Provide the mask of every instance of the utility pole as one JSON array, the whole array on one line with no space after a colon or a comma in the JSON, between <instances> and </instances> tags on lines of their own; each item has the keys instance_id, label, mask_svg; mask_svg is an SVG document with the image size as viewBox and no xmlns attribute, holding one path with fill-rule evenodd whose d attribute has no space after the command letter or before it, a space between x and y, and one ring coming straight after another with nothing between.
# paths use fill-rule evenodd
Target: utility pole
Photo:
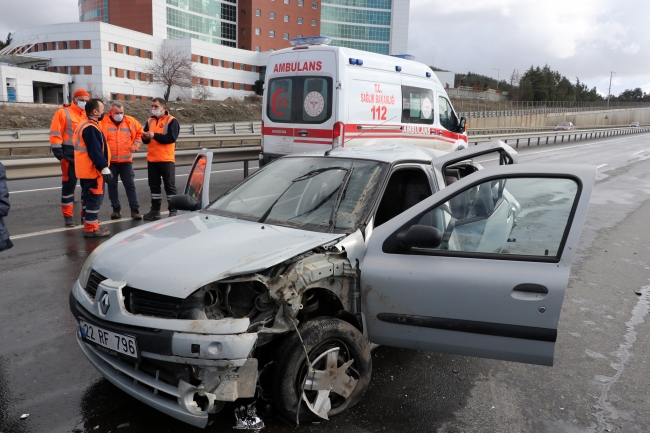
<instances>
[{"instance_id":1,"label":"utility pole","mask_svg":"<svg viewBox=\"0 0 650 433\"><path fill-rule=\"evenodd\" d=\"M131 85L132 89L132 95L135 96L134 88L133 84L130 83L126 81L123 82L130 85ZM129 99L130 101L130 98Z\"/></svg>"},{"instance_id":2,"label":"utility pole","mask_svg":"<svg viewBox=\"0 0 650 433\"><path fill-rule=\"evenodd\" d=\"M492 68L493 70L497 70L498 76L496 90L498 90L498 88L500 77L499 79L500 75L500 70L496 68Z\"/></svg>"},{"instance_id":3,"label":"utility pole","mask_svg":"<svg viewBox=\"0 0 650 433\"><path fill-rule=\"evenodd\" d=\"M611 93L611 87L612 79L613 75L617 72L611 71L610 74L610 78L608 94L607 102L607 106L609 109Z\"/></svg>"}]
</instances>

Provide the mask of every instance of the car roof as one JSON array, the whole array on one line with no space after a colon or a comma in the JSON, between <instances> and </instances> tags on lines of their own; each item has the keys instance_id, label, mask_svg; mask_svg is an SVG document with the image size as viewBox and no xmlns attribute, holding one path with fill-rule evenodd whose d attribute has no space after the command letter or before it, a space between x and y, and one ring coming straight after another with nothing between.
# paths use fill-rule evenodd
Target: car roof
<instances>
[{"instance_id":1,"label":"car roof","mask_svg":"<svg viewBox=\"0 0 650 433\"><path fill-rule=\"evenodd\" d=\"M369 146L343 148L338 148L334 149L329 152L330 157L357 159L364 159L392 163L403 161L417 161L430 162L441 156L448 155L449 152L442 151L409 144L393 144L389 145ZM286 156L291 158L309 156L323 156L325 152L307 152L309 153L293 154Z\"/></svg>"}]
</instances>

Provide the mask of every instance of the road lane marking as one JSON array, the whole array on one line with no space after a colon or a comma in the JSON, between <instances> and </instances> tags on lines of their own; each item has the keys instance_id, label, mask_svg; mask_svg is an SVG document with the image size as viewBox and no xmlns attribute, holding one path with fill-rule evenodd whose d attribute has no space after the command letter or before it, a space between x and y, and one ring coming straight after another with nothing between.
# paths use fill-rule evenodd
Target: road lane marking
<instances>
[{"instance_id":1,"label":"road lane marking","mask_svg":"<svg viewBox=\"0 0 650 433\"><path fill-rule=\"evenodd\" d=\"M83 223L74 227L66 227L54 229L45 230L37 232L28 233L14 236L12 234L11 239L14 240L48 234L69 231L79 230L84 228ZM132 218L128 217L115 220L105 221L107 222L102 221L100 225L101 226L132 220ZM169 213L168 211L162 211L160 215L165 215Z\"/></svg>"},{"instance_id":2,"label":"road lane marking","mask_svg":"<svg viewBox=\"0 0 650 433\"><path fill-rule=\"evenodd\" d=\"M602 164L600 165L599 165L595 168L599 169L603 167L609 165L607 164Z\"/></svg>"},{"instance_id":3,"label":"road lane marking","mask_svg":"<svg viewBox=\"0 0 650 433\"><path fill-rule=\"evenodd\" d=\"M634 156L645 152L648 150L644 150L637 152L632 155Z\"/></svg>"},{"instance_id":4,"label":"road lane marking","mask_svg":"<svg viewBox=\"0 0 650 433\"><path fill-rule=\"evenodd\" d=\"M10 191L10 194L17 194L22 193L33 192L62 189L58 186L56 187L52 187L36 189L16 191ZM244 171L243 167L238 169L232 169L215 171L211 171L210 174L216 173L220 173L236 171ZM148 180L148 178L141 178L137 179L134 179L134 181L139 181ZM177 177L186 176L189 174L181 174L174 176ZM251 171L257 169L257 166L249 169ZM120 179L119 183L123 183ZM78 184L77 187L81 187Z\"/></svg>"}]
</instances>

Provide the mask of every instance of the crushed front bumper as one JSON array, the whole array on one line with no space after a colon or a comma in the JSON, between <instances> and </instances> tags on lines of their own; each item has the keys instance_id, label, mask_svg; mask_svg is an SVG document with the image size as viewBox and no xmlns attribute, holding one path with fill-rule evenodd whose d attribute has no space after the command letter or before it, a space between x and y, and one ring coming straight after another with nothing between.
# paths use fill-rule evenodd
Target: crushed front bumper
<instances>
[{"instance_id":1,"label":"crushed front bumper","mask_svg":"<svg viewBox=\"0 0 650 433\"><path fill-rule=\"evenodd\" d=\"M203 427L207 425L209 413L216 413L223 402L254 396L257 381L258 367L257 360L249 357L257 341L257 334L248 333L234 334L203 334L121 324L101 317L93 299L82 296L80 302L75 295L84 295L77 282L70 295L70 308L76 322L81 319L109 331L134 336L137 340L141 360L114 355L85 342L81 336L81 331L77 328L77 341L82 351L91 363L106 379L131 396L164 413L194 426ZM191 382L196 383L197 376L201 383L197 386L189 384L189 380L170 380L167 367L175 365L191 369L196 375ZM179 327L175 320L168 320L172 329ZM111 291L110 283L104 287L100 286L100 290ZM160 319L152 318L152 322L160 326ZM90 310L84 307L91 301Z\"/></svg>"}]
</instances>

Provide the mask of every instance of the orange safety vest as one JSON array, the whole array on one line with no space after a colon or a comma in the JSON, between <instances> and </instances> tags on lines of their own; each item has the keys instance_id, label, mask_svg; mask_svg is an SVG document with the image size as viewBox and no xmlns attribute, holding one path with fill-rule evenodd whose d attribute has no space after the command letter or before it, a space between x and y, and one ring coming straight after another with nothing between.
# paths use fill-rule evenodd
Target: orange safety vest
<instances>
[{"instance_id":1,"label":"orange safety vest","mask_svg":"<svg viewBox=\"0 0 650 433\"><path fill-rule=\"evenodd\" d=\"M132 162L132 153L140 148L142 144L141 137L143 129L141 124L132 116L125 115L123 120L117 125L111 120L110 115L106 115L98 125L104 134L110 150L111 158L111 163L119 163Z\"/></svg>"},{"instance_id":2,"label":"orange safety vest","mask_svg":"<svg viewBox=\"0 0 650 433\"><path fill-rule=\"evenodd\" d=\"M151 138L148 148L147 161L152 162L175 162L175 143L167 144L161 144ZM147 122L148 127L148 131L161 134L167 134L169 124L175 118L167 113L162 118L149 118Z\"/></svg>"},{"instance_id":3,"label":"orange safety vest","mask_svg":"<svg viewBox=\"0 0 650 433\"><path fill-rule=\"evenodd\" d=\"M101 177L101 171L97 169L95 165L88 155L87 147L82 135L85 128L89 127L93 127L101 131L101 130L95 122L87 120L80 124L75 131L73 137L74 148L75 170L77 178L84 179L93 179ZM108 146L102 132L103 141L102 142L102 153L104 153ZM108 163L110 166L110 148L108 148Z\"/></svg>"},{"instance_id":4,"label":"orange safety vest","mask_svg":"<svg viewBox=\"0 0 650 433\"><path fill-rule=\"evenodd\" d=\"M64 148L64 153L72 157L73 151L73 134L79 122L87 119L85 111L80 108L76 105L66 105L56 111L53 117L49 133L51 146L53 148L63 148L63 146L69 146L69 148Z\"/></svg>"}]
</instances>

